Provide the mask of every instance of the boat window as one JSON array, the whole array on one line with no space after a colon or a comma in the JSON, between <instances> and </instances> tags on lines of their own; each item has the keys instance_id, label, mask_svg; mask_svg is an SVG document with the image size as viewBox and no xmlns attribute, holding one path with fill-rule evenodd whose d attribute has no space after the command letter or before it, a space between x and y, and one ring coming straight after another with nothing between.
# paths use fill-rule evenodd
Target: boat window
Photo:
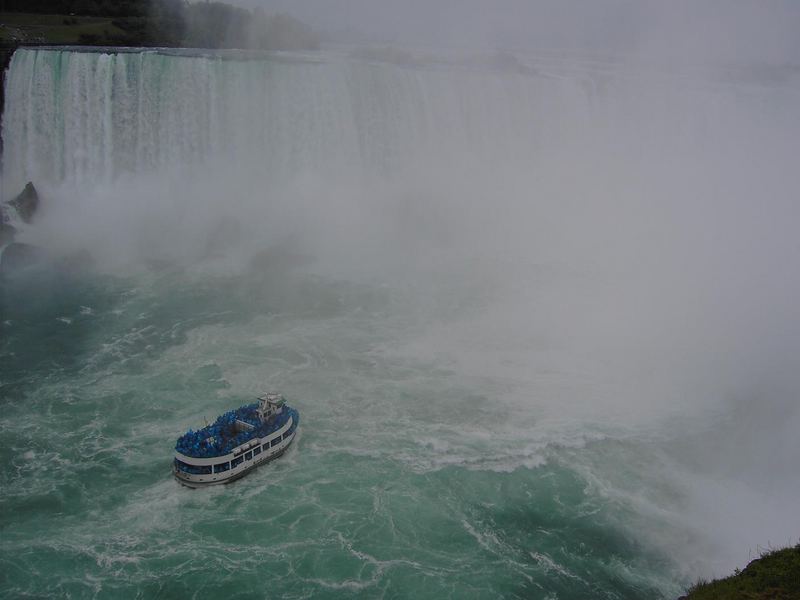
<instances>
[{"instance_id":1,"label":"boat window","mask_svg":"<svg viewBox=\"0 0 800 600\"><path fill-rule=\"evenodd\" d=\"M291 430L287 430L283 435L283 439L287 439L291 434L292 433Z\"/></svg>"},{"instance_id":2,"label":"boat window","mask_svg":"<svg viewBox=\"0 0 800 600\"><path fill-rule=\"evenodd\" d=\"M262 448L263 447L259 446L253 449L253 455L256 456L262 452Z\"/></svg>"},{"instance_id":3,"label":"boat window","mask_svg":"<svg viewBox=\"0 0 800 600\"><path fill-rule=\"evenodd\" d=\"M214 466L214 473L218 473L226 471L230 469L230 463L228 462L224 462L226 463L222 463L215 465Z\"/></svg>"},{"instance_id":4,"label":"boat window","mask_svg":"<svg viewBox=\"0 0 800 600\"><path fill-rule=\"evenodd\" d=\"M235 458L231 461L231 468L234 468L243 462L244 458L241 454L239 457Z\"/></svg>"},{"instance_id":5,"label":"boat window","mask_svg":"<svg viewBox=\"0 0 800 600\"><path fill-rule=\"evenodd\" d=\"M251 460L253 456L253 452L251 451L252 452L247 452L245 455L245 459L247 460Z\"/></svg>"},{"instance_id":6,"label":"boat window","mask_svg":"<svg viewBox=\"0 0 800 600\"><path fill-rule=\"evenodd\" d=\"M279 436L272 440L271 445L271 446L275 446L279 444L281 441L281 437Z\"/></svg>"},{"instance_id":7,"label":"boat window","mask_svg":"<svg viewBox=\"0 0 800 600\"><path fill-rule=\"evenodd\" d=\"M265 452L270 446L270 444L269 443L265 443L262 447L262 448Z\"/></svg>"},{"instance_id":8,"label":"boat window","mask_svg":"<svg viewBox=\"0 0 800 600\"><path fill-rule=\"evenodd\" d=\"M177 468L181 471L186 473L198 475L209 474L211 473L211 466L199 466L191 465L177 459L175 459L175 464Z\"/></svg>"}]
</instances>

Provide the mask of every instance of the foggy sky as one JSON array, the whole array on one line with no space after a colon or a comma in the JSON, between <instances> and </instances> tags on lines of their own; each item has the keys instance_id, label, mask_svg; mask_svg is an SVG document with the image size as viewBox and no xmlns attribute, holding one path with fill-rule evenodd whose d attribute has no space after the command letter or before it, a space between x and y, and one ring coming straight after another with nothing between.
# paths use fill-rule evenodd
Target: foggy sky
<instances>
[{"instance_id":1,"label":"foggy sky","mask_svg":"<svg viewBox=\"0 0 800 600\"><path fill-rule=\"evenodd\" d=\"M763 61L783 63L800 61L800 3L789 0L680 0L676 2L645 0L497 0L410 0L400 3L383 0L229 0L239 5L292 14L317 28L330 32L357 31L376 41L437 46L461 46L489 48L574 50L625 54L632 53L665 58Z\"/></svg>"}]
</instances>

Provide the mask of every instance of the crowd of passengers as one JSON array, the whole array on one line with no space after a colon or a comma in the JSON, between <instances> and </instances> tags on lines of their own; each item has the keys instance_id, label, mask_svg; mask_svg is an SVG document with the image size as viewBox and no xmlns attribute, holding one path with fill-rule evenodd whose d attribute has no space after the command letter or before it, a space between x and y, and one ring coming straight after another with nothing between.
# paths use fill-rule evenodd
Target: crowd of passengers
<instances>
[{"instance_id":1,"label":"crowd of passengers","mask_svg":"<svg viewBox=\"0 0 800 600\"><path fill-rule=\"evenodd\" d=\"M271 446L276 446L282 441L288 438L297 429L295 424L280 436L277 437L262 446L257 446L253 449L235 458L231 461L213 465L213 473L219 473L224 472L234 468L246 460L250 460L265 451ZM190 465L176 458L175 463L176 467L180 470L187 473L197 475L204 475L212 473L212 466L208 465L202 466Z\"/></svg>"},{"instance_id":2,"label":"crowd of passengers","mask_svg":"<svg viewBox=\"0 0 800 600\"><path fill-rule=\"evenodd\" d=\"M255 403L223 414L212 424L198 431L190 430L178 439L175 449L179 453L195 458L210 458L230 453L238 446L255 437L263 437L277 430L285 424L291 412L290 410L285 410L275 418L271 419L266 424L261 424L256 411L259 404ZM244 421L256 427L250 431L239 431L236 427L236 420Z\"/></svg>"}]
</instances>

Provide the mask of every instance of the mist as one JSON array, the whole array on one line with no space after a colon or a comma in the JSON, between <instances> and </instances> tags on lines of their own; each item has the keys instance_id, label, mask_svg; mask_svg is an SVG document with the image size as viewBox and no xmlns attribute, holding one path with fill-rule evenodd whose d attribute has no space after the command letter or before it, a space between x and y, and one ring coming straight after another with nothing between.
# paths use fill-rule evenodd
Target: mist
<instances>
[{"instance_id":1,"label":"mist","mask_svg":"<svg viewBox=\"0 0 800 600\"><path fill-rule=\"evenodd\" d=\"M196 56L72 56L67 67L88 89L102 120L80 122L80 101L60 100L28 90L34 57L18 52L12 66L4 125L6 196L32 178L46 200L46 209L24 239L61 255L88 249L101 272L124 274L167 262L189 278L216 278L247 294L264 255L293 255L299 266L271 272L270 286L294 286L297 276L354 282L388 290L408 329L384 351L403 359L440 364L465 384L491 381L510 432L520 421L555 430L581 429L580 444L592 445L590 431L642 441L664 467L658 475L681 492L673 504L629 477L626 453L596 465L591 457L575 458L601 492L620 502L647 504L642 522L627 525L677 560L688 576L720 574L742 564L757 545L789 543L798 537L800 390L800 169L799 9L792 2L546 2L454 3L274 2L243 4L289 13L325 31L352 29L404 46L425 45L412 66L367 60L342 52L319 58L288 58L277 64ZM126 109L116 113L103 84L127 84L132 99ZM168 73L170 87L136 95L132 90L155 73ZM518 50L511 69L475 59L494 56L498 48ZM430 46L460 47L471 63L431 53ZM36 85L54 86L39 55ZM57 144L42 136L56 129ZM137 68L139 81L124 79ZM767 62L773 70L750 70Z\"/></svg>"},{"instance_id":2,"label":"mist","mask_svg":"<svg viewBox=\"0 0 800 600\"><path fill-rule=\"evenodd\" d=\"M344 39L357 33L365 40L411 45L493 49L576 51L640 58L677 60L691 64L717 62L797 63L800 53L796 32L800 23L800 11L791 0L773 0L763 3L746 0L684 0L666 3L653 0L603 0L598 2L543 0L532 2L521 0L503 0L491 3L480 0L395 3L363 0L300 0L237 0L235 4L291 14L322 30Z\"/></svg>"}]
</instances>

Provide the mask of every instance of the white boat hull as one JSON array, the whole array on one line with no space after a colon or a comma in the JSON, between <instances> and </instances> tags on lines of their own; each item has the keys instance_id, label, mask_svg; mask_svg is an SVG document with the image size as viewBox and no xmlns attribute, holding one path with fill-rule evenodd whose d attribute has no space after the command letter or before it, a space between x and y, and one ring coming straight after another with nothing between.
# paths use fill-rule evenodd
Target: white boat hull
<instances>
[{"instance_id":1,"label":"white boat hull","mask_svg":"<svg viewBox=\"0 0 800 600\"><path fill-rule=\"evenodd\" d=\"M176 461L173 465L173 473L175 477L181 484L192 488L196 488L229 483L242 477L258 467L280 456L288 449L296 434L296 425L291 417L283 427L265 438L259 438L250 441L235 449L232 453L221 457L199 459L176 453ZM193 468L197 470L210 469L209 473L196 473L188 472L187 467ZM230 465L224 471L217 471L218 466L226 464ZM255 451L260 448L259 452L255 455ZM179 467L179 462L183 467Z\"/></svg>"}]
</instances>

